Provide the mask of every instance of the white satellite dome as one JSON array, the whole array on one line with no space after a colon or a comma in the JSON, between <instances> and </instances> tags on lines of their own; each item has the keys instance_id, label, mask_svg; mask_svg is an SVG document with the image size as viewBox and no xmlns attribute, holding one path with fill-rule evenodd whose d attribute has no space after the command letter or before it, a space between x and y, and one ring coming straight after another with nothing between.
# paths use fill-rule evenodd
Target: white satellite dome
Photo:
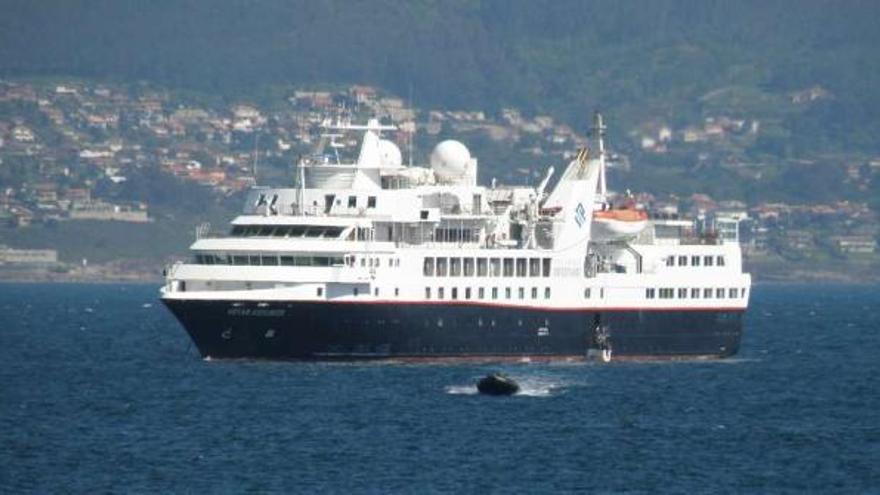
<instances>
[{"instance_id":1,"label":"white satellite dome","mask_svg":"<svg viewBox=\"0 0 880 495\"><path fill-rule=\"evenodd\" d=\"M380 139L378 145L381 166L385 168L398 168L402 166L402 155L398 146L390 140Z\"/></svg>"},{"instance_id":2,"label":"white satellite dome","mask_svg":"<svg viewBox=\"0 0 880 495\"><path fill-rule=\"evenodd\" d=\"M471 161L471 156L467 147L459 141L451 140L446 140L436 145L430 156L430 165L435 174L440 181L457 183L463 179L468 171L468 168Z\"/></svg>"}]
</instances>

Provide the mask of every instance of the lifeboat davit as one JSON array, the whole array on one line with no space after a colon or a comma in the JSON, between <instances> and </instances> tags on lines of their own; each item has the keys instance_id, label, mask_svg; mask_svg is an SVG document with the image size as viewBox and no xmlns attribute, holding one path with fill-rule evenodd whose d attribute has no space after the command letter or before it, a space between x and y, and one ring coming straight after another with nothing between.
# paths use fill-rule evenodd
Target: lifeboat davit
<instances>
[{"instance_id":1,"label":"lifeboat davit","mask_svg":"<svg viewBox=\"0 0 880 495\"><path fill-rule=\"evenodd\" d=\"M648 219L648 213L644 210L626 206L593 211L593 215L591 231L593 240L613 240L634 237L647 227Z\"/></svg>"}]
</instances>

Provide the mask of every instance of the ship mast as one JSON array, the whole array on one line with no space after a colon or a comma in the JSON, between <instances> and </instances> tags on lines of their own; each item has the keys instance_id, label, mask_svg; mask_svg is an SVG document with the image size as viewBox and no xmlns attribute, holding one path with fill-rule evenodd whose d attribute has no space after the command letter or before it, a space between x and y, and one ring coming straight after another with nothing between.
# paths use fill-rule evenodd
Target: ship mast
<instances>
[{"instance_id":1,"label":"ship mast","mask_svg":"<svg viewBox=\"0 0 880 495\"><path fill-rule=\"evenodd\" d=\"M592 134L596 137L600 164L598 187L599 198L603 203L606 199L607 192L606 177L606 155L604 141L605 132L607 128L603 122L602 116L599 112L595 112L593 126L591 129Z\"/></svg>"}]
</instances>

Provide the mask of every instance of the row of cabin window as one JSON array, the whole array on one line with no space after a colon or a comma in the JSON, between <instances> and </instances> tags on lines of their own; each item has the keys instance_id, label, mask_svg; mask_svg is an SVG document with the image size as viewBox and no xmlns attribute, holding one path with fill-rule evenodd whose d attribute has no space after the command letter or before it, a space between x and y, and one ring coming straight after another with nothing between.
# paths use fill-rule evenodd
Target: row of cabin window
<instances>
[{"instance_id":1,"label":"row of cabin window","mask_svg":"<svg viewBox=\"0 0 880 495\"><path fill-rule=\"evenodd\" d=\"M487 298L487 288L481 287L477 288L474 294L471 287L467 287L462 291L463 299L468 300L473 298L481 300ZM489 291L490 299L497 300L501 293L499 287L491 287ZM444 287L438 287L436 291L436 298L440 300L445 299L446 292ZM450 299L455 300L459 299L459 288L453 286L450 290ZM526 299L526 288L518 287L516 293L518 299L522 300ZM539 287L532 287L529 292L531 299L535 300L539 298ZM513 299L513 288L509 287L504 287L504 299ZM425 299L432 300L433 292L431 287L425 287ZM551 299L551 288L545 287L543 291L543 299Z\"/></svg>"},{"instance_id":2,"label":"row of cabin window","mask_svg":"<svg viewBox=\"0 0 880 495\"><path fill-rule=\"evenodd\" d=\"M666 257L666 266L676 266L676 260L677 262L677 266L692 266L697 267L701 265L701 258L702 260L702 265L707 267L715 265L718 266L725 266L725 261L724 256L718 255L719 256L705 255L706 256L693 255L689 257L685 255L674 256L674 254Z\"/></svg>"},{"instance_id":3,"label":"row of cabin window","mask_svg":"<svg viewBox=\"0 0 880 495\"><path fill-rule=\"evenodd\" d=\"M196 254L194 263L204 265L229 265L252 266L316 266L320 267L339 266L344 266L344 261L343 257L305 256L283 256L261 255L226 255Z\"/></svg>"},{"instance_id":4,"label":"row of cabin window","mask_svg":"<svg viewBox=\"0 0 880 495\"><path fill-rule=\"evenodd\" d=\"M495 277L549 277L551 270L551 258L491 258L425 257L423 265L423 275L429 277L436 276Z\"/></svg>"},{"instance_id":5,"label":"row of cabin window","mask_svg":"<svg viewBox=\"0 0 880 495\"><path fill-rule=\"evenodd\" d=\"M283 237L287 238L291 237L298 238L338 238L344 229L343 227L333 226L306 226L302 225L286 226L260 225L240 226L234 226L229 234L233 237Z\"/></svg>"},{"instance_id":6,"label":"row of cabin window","mask_svg":"<svg viewBox=\"0 0 880 495\"><path fill-rule=\"evenodd\" d=\"M730 288L680 288L676 289L672 288L662 288L658 289L650 288L646 288L646 299L653 299L657 297L661 299L674 299L672 298L684 299L688 298L688 293L691 299L697 299L701 298L701 293L703 299L710 299L714 297L720 299L727 297L733 299L740 297L746 297L746 289Z\"/></svg>"},{"instance_id":7,"label":"row of cabin window","mask_svg":"<svg viewBox=\"0 0 880 495\"><path fill-rule=\"evenodd\" d=\"M370 258L360 257L360 267L366 267L375 268L381 267L381 262L380 258ZM388 258L387 261L388 263L388 267L400 267L400 258ZM355 257L350 257L348 265L351 266L355 266Z\"/></svg>"}]
</instances>

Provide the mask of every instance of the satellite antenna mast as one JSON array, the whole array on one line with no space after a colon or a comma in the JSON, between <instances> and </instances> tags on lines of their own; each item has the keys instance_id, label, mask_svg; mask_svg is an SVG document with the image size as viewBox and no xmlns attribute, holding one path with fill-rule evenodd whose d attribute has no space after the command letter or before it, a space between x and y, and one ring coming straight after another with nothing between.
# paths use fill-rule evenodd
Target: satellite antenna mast
<instances>
[{"instance_id":1,"label":"satellite antenna mast","mask_svg":"<svg viewBox=\"0 0 880 495\"><path fill-rule=\"evenodd\" d=\"M257 185L258 155L259 132L257 130L255 133L255 144L254 148L253 167L254 185Z\"/></svg>"},{"instance_id":2,"label":"satellite antenna mast","mask_svg":"<svg viewBox=\"0 0 880 495\"><path fill-rule=\"evenodd\" d=\"M413 145L415 130L416 132L415 117L412 122L412 126L408 135L408 162L409 167L413 167ZM415 113L413 105L413 94L412 83L410 80L409 89L409 108Z\"/></svg>"}]
</instances>

